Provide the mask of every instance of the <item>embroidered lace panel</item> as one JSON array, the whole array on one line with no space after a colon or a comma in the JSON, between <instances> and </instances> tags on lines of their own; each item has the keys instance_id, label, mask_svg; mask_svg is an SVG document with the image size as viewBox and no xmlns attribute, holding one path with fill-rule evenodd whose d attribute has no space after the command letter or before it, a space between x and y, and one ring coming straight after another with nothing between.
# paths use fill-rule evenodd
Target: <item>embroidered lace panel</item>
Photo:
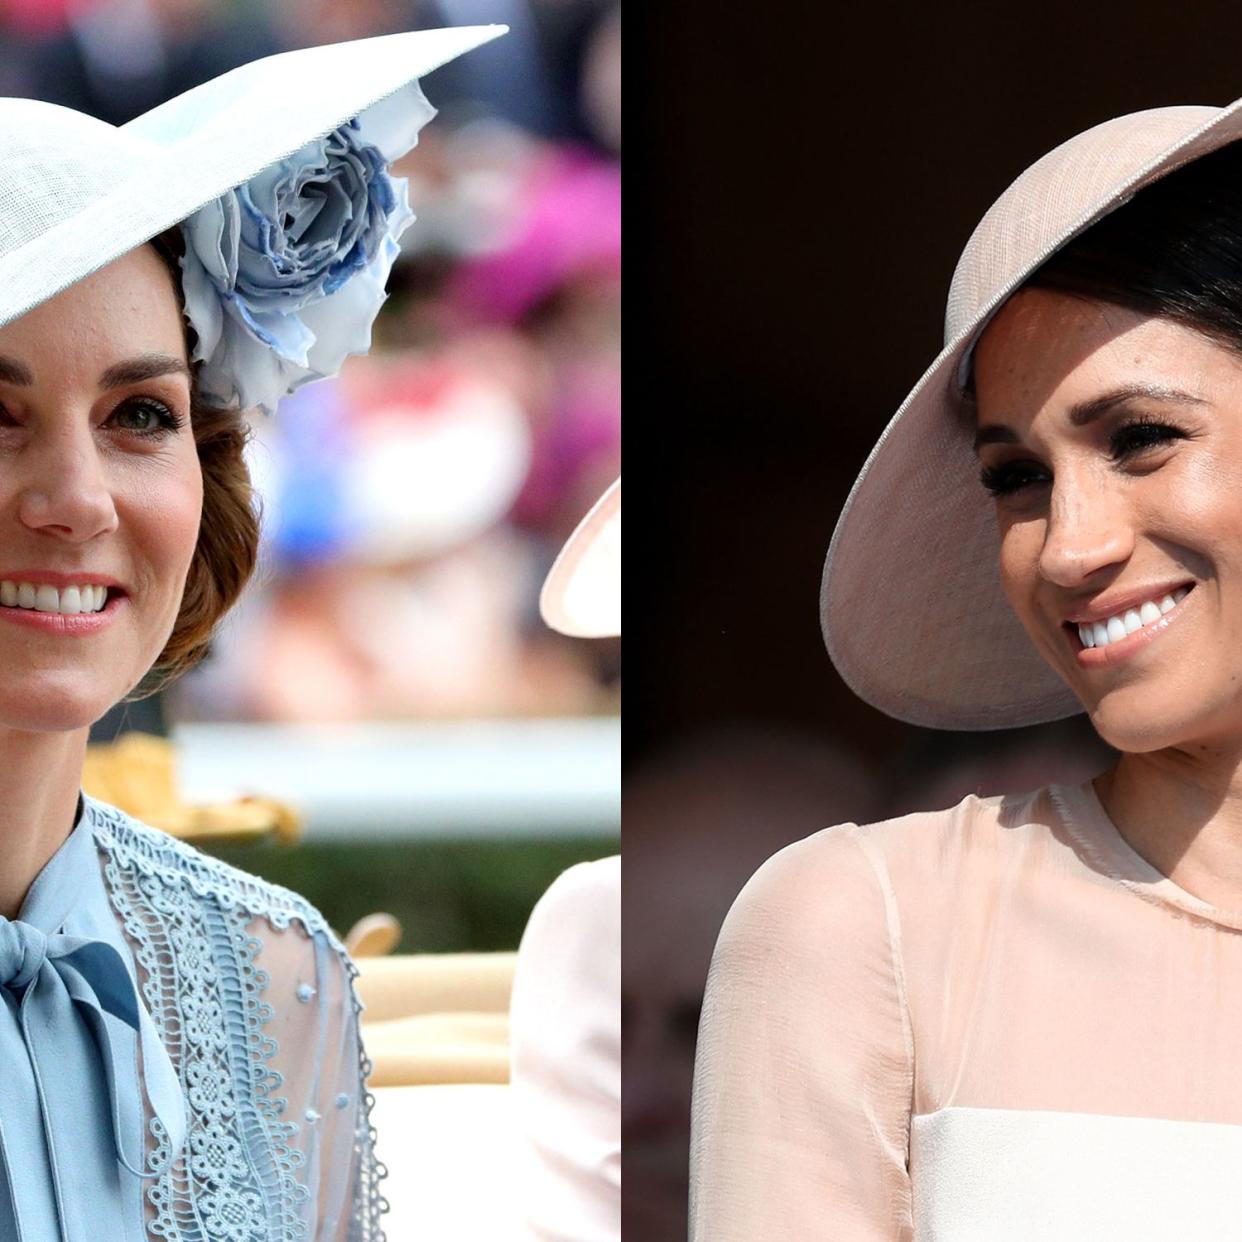
<instances>
[{"instance_id":1,"label":"embroidered lace panel","mask_svg":"<svg viewBox=\"0 0 1242 1242\"><path fill-rule=\"evenodd\" d=\"M144 1000L181 1079L189 1114L188 1138L181 1157L147 1189L149 1233L165 1242L382 1242L380 1180L386 1172L375 1157L370 1095L364 1087L371 1068L358 1036L359 1004L352 985L358 971L319 913L299 896L211 859L101 803L91 801L95 841L103 852L105 885L134 953ZM150 1126L149 1154L158 1160L165 1140L155 1122Z\"/></svg>"}]
</instances>

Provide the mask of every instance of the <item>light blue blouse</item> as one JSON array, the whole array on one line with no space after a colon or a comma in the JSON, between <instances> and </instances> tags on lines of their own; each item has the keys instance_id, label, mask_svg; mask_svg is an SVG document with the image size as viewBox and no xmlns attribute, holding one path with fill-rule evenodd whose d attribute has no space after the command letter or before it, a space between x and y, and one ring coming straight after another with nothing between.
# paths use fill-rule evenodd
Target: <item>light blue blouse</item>
<instances>
[{"instance_id":1,"label":"light blue blouse","mask_svg":"<svg viewBox=\"0 0 1242 1242\"><path fill-rule=\"evenodd\" d=\"M74 831L35 880L16 920L0 922L0 1242L382 1242L380 1179L365 1083L370 1068L360 1042L354 965L319 913L297 895L231 868L93 799L83 798Z\"/></svg>"}]
</instances>

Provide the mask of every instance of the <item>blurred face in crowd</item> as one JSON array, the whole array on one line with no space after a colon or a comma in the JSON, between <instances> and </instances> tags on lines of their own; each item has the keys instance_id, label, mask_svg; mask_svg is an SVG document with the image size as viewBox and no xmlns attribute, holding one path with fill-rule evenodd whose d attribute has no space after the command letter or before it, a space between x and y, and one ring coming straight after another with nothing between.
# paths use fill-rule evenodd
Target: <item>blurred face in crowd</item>
<instances>
[{"instance_id":1,"label":"blurred face in crowd","mask_svg":"<svg viewBox=\"0 0 1242 1242\"><path fill-rule=\"evenodd\" d=\"M625 942L622 983L623 1076L624 1234L652 1242L684 1242L688 1230L689 1150L694 1062L700 1011L713 948L730 903L763 860L781 847L832 822L866 821L876 806L876 787L866 766L822 740L777 731L728 729L694 739L659 763L626 778L626 891L640 895L634 909L623 908Z\"/></svg>"},{"instance_id":2,"label":"blurred face in crowd","mask_svg":"<svg viewBox=\"0 0 1242 1242\"><path fill-rule=\"evenodd\" d=\"M640 872L643 916L626 920L622 1007L623 1055L623 1144L627 1192L623 1208L625 1233L654 1242L681 1242L687 1231L691 1095L698 1024L712 946L733 891L719 892L720 885L688 851L674 849L660 858L660 865Z\"/></svg>"},{"instance_id":3,"label":"blurred face in crowd","mask_svg":"<svg viewBox=\"0 0 1242 1242\"><path fill-rule=\"evenodd\" d=\"M976 353L978 452L995 501L1001 544L1000 571L1007 597L1042 656L1079 696L1101 736L1122 751L1145 752L1168 747L1215 746L1242 733L1242 356L1177 322L1041 289L1027 289L1014 296L985 331Z\"/></svg>"},{"instance_id":4,"label":"blurred face in crowd","mask_svg":"<svg viewBox=\"0 0 1242 1242\"><path fill-rule=\"evenodd\" d=\"M152 247L142 246L0 329L0 670L0 727L40 731L75 730L89 725L134 687L159 655L175 622L196 542L202 503L201 473L190 427L190 383L179 304L169 273Z\"/></svg>"}]
</instances>

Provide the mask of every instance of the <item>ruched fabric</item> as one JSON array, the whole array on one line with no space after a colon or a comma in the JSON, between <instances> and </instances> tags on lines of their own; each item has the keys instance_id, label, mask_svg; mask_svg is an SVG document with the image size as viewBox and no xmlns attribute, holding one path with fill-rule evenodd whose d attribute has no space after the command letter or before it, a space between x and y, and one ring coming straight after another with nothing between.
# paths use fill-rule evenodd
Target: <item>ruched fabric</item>
<instances>
[{"instance_id":1,"label":"ruched fabric","mask_svg":"<svg viewBox=\"0 0 1242 1242\"><path fill-rule=\"evenodd\" d=\"M16 920L0 919L0 1064L3 1068L0 1116L0 1238L9 1242L140 1242L146 1238L142 1194L144 1180L160 1176L181 1150L186 1134L185 1101L176 1072L139 995L127 952L117 933L97 937L63 933L69 914L96 897L101 881L89 820L79 807L78 825L33 883ZM159 1163L145 1166L147 1126L157 1141Z\"/></svg>"}]
</instances>

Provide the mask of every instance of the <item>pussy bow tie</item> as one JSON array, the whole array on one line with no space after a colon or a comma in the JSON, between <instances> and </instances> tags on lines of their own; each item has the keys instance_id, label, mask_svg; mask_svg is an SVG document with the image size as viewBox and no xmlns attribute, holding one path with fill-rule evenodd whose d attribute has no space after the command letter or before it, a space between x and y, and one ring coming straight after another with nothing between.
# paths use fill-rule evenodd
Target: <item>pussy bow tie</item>
<instances>
[{"instance_id":1,"label":"pussy bow tie","mask_svg":"<svg viewBox=\"0 0 1242 1242\"><path fill-rule=\"evenodd\" d=\"M119 951L107 941L57 933L78 899L81 885L68 883L76 869L62 865L59 853L35 882L17 920L0 919L0 1140L12 1211L0 1203L0 1237L15 1226L15 1242L102 1242L131 1237L123 1222L134 1219L134 1178L154 1178L165 1172L185 1142L186 1116L180 1083ZM145 1168L143 1080L161 1138L159 1163ZM88 825L81 822L61 851L73 849L81 862L96 864Z\"/></svg>"}]
</instances>

